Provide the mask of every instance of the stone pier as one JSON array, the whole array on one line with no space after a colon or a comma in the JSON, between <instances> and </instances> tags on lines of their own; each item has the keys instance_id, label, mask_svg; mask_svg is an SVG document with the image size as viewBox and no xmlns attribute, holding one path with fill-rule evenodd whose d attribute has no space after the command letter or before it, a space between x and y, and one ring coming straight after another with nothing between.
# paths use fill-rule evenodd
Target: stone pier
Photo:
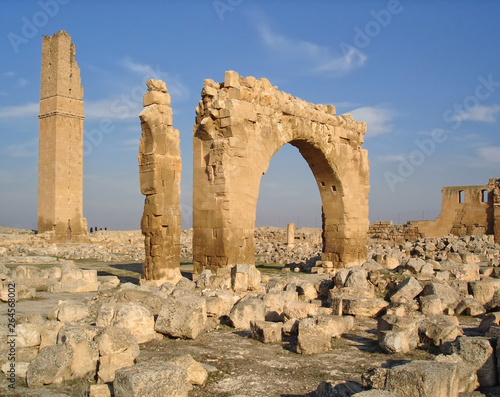
<instances>
[{"instance_id":1,"label":"stone pier","mask_svg":"<svg viewBox=\"0 0 500 397\"><path fill-rule=\"evenodd\" d=\"M181 161L179 131L172 127L172 110L170 106L170 98L165 83L159 80L147 80L148 92L144 95L143 102L144 109L139 116L141 121L142 135L139 148L139 172L141 193L146 196L143 215L141 221L141 228L145 238L145 249L146 257L141 284L158 286L167 281L175 283L181 278L180 267L180 237L181 229L180 206L180 191Z\"/></svg>"},{"instance_id":2,"label":"stone pier","mask_svg":"<svg viewBox=\"0 0 500 397\"><path fill-rule=\"evenodd\" d=\"M290 249L295 247L295 226L293 223L289 223L287 226L287 247L290 248Z\"/></svg>"}]
</instances>

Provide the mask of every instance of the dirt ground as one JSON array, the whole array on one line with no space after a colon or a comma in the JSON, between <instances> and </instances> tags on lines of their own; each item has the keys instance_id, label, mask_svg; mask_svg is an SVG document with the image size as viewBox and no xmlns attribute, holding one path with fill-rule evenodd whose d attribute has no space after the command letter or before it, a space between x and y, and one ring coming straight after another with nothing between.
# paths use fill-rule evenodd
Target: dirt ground
<instances>
[{"instance_id":1,"label":"dirt ground","mask_svg":"<svg viewBox=\"0 0 500 397\"><path fill-rule=\"evenodd\" d=\"M274 344L266 344L250 339L250 333L221 325L214 331L201 334L196 340L178 340L166 338L141 345L141 353L137 360L164 359L174 354L189 354L209 369L209 378L203 386L195 386L189 395L195 397L291 396L309 396L323 380L361 382L361 375L369 367L397 361L432 358L436 352L419 349L406 355L387 355L379 349L376 339L376 319L356 319L354 328L347 334L332 341L332 351L326 354L308 356L295 353L295 341L291 340ZM58 386L48 386L40 391L28 390L20 379L15 393L7 391L7 379L1 378L0 383L0 396L58 396L51 393L64 393L69 396L82 397L88 395L89 381L83 380L68 382ZM33 312L39 312L45 315L49 309L57 305L58 300L92 298L96 293L68 294L53 294L40 292L35 300L17 302L17 315ZM133 263L109 265L101 263L79 262L79 267L98 269L99 275L114 274L119 276L122 282L136 282L141 270L141 264ZM474 334L474 329L481 319L462 317L466 334ZM273 276L293 277L298 275L279 273L271 267L260 269L264 272ZM0 327L6 324L7 305L3 302L0 306ZM186 263L183 267L184 276L189 276L192 269ZM305 278L316 276L303 274L298 276Z\"/></svg>"}]
</instances>

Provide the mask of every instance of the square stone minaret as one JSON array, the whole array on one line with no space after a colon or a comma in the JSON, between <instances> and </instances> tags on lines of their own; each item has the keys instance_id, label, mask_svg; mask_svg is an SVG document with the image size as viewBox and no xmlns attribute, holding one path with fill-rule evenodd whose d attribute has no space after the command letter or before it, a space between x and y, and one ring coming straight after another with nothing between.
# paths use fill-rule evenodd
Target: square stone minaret
<instances>
[{"instance_id":1,"label":"square stone minaret","mask_svg":"<svg viewBox=\"0 0 500 397\"><path fill-rule=\"evenodd\" d=\"M60 242L65 241L79 242L87 238L87 224L82 215L83 165L83 91L81 84L80 71L75 59L75 47L68 33L60 31L52 36L43 36L41 78L41 93L39 123L39 162L38 185L38 233L53 231L55 240Z\"/></svg>"}]
</instances>

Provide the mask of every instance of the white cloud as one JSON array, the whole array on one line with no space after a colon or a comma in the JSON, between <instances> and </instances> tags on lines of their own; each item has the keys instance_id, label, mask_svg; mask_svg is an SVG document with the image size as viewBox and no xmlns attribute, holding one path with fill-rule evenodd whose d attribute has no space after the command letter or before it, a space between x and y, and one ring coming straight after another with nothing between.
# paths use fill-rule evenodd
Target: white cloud
<instances>
[{"instance_id":1,"label":"white cloud","mask_svg":"<svg viewBox=\"0 0 500 397\"><path fill-rule=\"evenodd\" d=\"M131 119L138 119L138 115L142 107L142 97L140 102L132 100L130 97L125 98L110 98L93 101L84 101L84 116L89 119L104 119L104 118L124 120Z\"/></svg>"},{"instance_id":2,"label":"white cloud","mask_svg":"<svg viewBox=\"0 0 500 397\"><path fill-rule=\"evenodd\" d=\"M24 87L28 85L29 84L29 80L23 78L19 78L17 83L18 83L19 88L20 87Z\"/></svg>"},{"instance_id":3,"label":"white cloud","mask_svg":"<svg viewBox=\"0 0 500 397\"><path fill-rule=\"evenodd\" d=\"M149 79L159 79L165 81L168 91L172 97L182 100L189 97L189 89L183 84L178 76L173 76L166 72L161 71L157 64L155 68L150 65L133 61L131 58L126 58L121 61L121 66L126 69L140 75L144 82Z\"/></svg>"},{"instance_id":4,"label":"white cloud","mask_svg":"<svg viewBox=\"0 0 500 397\"><path fill-rule=\"evenodd\" d=\"M401 154L396 154L392 155L385 155L377 156L375 159L375 161L380 163L395 162L399 162L403 160L405 160L405 156Z\"/></svg>"},{"instance_id":5,"label":"white cloud","mask_svg":"<svg viewBox=\"0 0 500 397\"><path fill-rule=\"evenodd\" d=\"M485 147L478 149L478 153L481 159L486 162L496 164L500 164L500 147L498 146L492 146L488 147Z\"/></svg>"},{"instance_id":6,"label":"white cloud","mask_svg":"<svg viewBox=\"0 0 500 397\"><path fill-rule=\"evenodd\" d=\"M22 105L0 107L0 119L10 118L31 117L37 117L39 110L39 102L35 103L29 103Z\"/></svg>"},{"instance_id":7,"label":"white cloud","mask_svg":"<svg viewBox=\"0 0 500 397\"><path fill-rule=\"evenodd\" d=\"M12 71L6 71L8 72L5 72L4 71L3 76L8 77L12 77L16 76L16 73Z\"/></svg>"},{"instance_id":8,"label":"white cloud","mask_svg":"<svg viewBox=\"0 0 500 397\"><path fill-rule=\"evenodd\" d=\"M6 147L3 151L6 155L12 158L28 158L37 156L38 152L38 140L34 139L20 144L13 144Z\"/></svg>"},{"instance_id":9,"label":"white cloud","mask_svg":"<svg viewBox=\"0 0 500 397\"><path fill-rule=\"evenodd\" d=\"M122 150L125 151L138 151L139 149L139 143L140 139L138 138L132 138L134 139L130 139L122 141Z\"/></svg>"},{"instance_id":10,"label":"white cloud","mask_svg":"<svg viewBox=\"0 0 500 397\"><path fill-rule=\"evenodd\" d=\"M395 115L393 110L379 106L364 106L348 112L352 114L354 119L358 121L363 121L367 123L367 137L374 136L391 132L393 127L391 123Z\"/></svg>"},{"instance_id":11,"label":"white cloud","mask_svg":"<svg viewBox=\"0 0 500 397\"><path fill-rule=\"evenodd\" d=\"M500 105L496 105L484 106L479 105L474 108L468 111L460 113L456 115L455 120L460 121L473 121L493 123L497 121L496 115L500 112Z\"/></svg>"},{"instance_id":12,"label":"white cloud","mask_svg":"<svg viewBox=\"0 0 500 397\"><path fill-rule=\"evenodd\" d=\"M275 53L280 55L288 61L301 61L309 64L309 72L327 74L336 74L349 71L363 66L367 58L362 52L356 49L350 49L343 54L334 54L330 48L307 41L303 40L292 39L276 33L263 23L257 27L262 40L267 47Z\"/></svg>"}]
</instances>

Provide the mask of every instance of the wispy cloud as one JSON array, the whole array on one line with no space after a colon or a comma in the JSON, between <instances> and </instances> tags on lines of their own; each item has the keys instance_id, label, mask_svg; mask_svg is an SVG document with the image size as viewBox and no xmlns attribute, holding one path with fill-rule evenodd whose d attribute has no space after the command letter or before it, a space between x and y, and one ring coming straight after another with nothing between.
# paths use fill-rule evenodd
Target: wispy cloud
<instances>
[{"instance_id":1,"label":"wispy cloud","mask_svg":"<svg viewBox=\"0 0 500 397\"><path fill-rule=\"evenodd\" d=\"M488 146L490 147L485 147L478 149L478 153L480 158L484 161L491 164L500 164L500 147L498 146Z\"/></svg>"},{"instance_id":2,"label":"wispy cloud","mask_svg":"<svg viewBox=\"0 0 500 397\"><path fill-rule=\"evenodd\" d=\"M405 156L401 154L393 154L389 155L382 155L375 157L375 161L379 163L398 162L399 162L405 159Z\"/></svg>"},{"instance_id":3,"label":"wispy cloud","mask_svg":"<svg viewBox=\"0 0 500 397\"><path fill-rule=\"evenodd\" d=\"M354 119L359 121L363 121L367 123L367 136L371 137L391 132L393 128L392 122L396 114L395 111L389 108L381 106L367 106L358 108L348 112L352 114Z\"/></svg>"},{"instance_id":4,"label":"wispy cloud","mask_svg":"<svg viewBox=\"0 0 500 397\"><path fill-rule=\"evenodd\" d=\"M315 43L303 40L289 38L284 35L274 32L268 25L260 23L257 27L260 37L264 44L274 53L279 55L287 61L298 61L307 65L308 73L316 73L330 75L337 75L363 66L367 58L361 51L354 49L349 50L344 54L332 51L332 49Z\"/></svg>"},{"instance_id":5,"label":"wispy cloud","mask_svg":"<svg viewBox=\"0 0 500 397\"><path fill-rule=\"evenodd\" d=\"M84 101L84 116L89 119L101 119L106 118L116 120L138 119L138 115L142 106L142 102L132 101L129 99L125 101L125 100L118 98L108 98L95 101Z\"/></svg>"},{"instance_id":6,"label":"wispy cloud","mask_svg":"<svg viewBox=\"0 0 500 397\"><path fill-rule=\"evenodd\" d=\"M495 105L485 106L479 105L471 110L457 114L455 118L458 121L473 121L482 122L493 123L497 121L497 114L500 113L500 105Z\"/></svg>"},{"instance_id":7,"label":"wispy cloud","mask_svg":"<svg viewBox=\"0 0 500 397\"><path fill-rule=\"evenodd\" d=\"M8 72L4 72L2 75L5 77L12 77L16 76L16 73L13 71L6 71Z\"/></svg>"},{"instance_id":8,"label":"wispy cloud","mask_svg":"<svg viewBox=\"0 0 500 397\"><path fill-rule=\"evenodd\" d=\"M121 142L123 151L138 151L140 138L135 138L131 139L125 140Z\"/></svg>"},{"instance_id":9,"label":"wispy cloud","mask_svg":"<svg viewBox=\"0 0 500 397\"><path fill-rule=\"evenodd\" d=\"M29 158L37 156L38 150L38 140L34 139L23 143L9 145L3 150L4 154L11 158Z\"/></svg>"},{"instance_id":10,"label":"wispy cloud","mask_svg":"<svg viewBox=\"0 0 500 397\"><path fill-rule=\"evenodd\" d=\"M18 86L22 88L23 87L27 86L29 84L29 80L23 78L19 78L17 82Z\"/></svg>"},{"instance_id":11,"label":"wispy cloud","mask_svg":"<svg viewBox=\"0 0 500 397\"><path fill-rule=\"evenodd\" d=\"M184 85L179 77L171 75L170 73L161 71L158 65L154 67L150 65L137 62L128 57L123 59L120 63L122 67L141 76L144 81L151 79L159 79L165 81L169 93L174 97L180 100L187 99L189 96L189 89Z\"/></svg>"},{"instance_id":12,"label":"wispy cloud","mask_svg":"<svg viewBox=\"0 0 500 397\"><path fill-rule=\"evenodd\" d=\"M39 103L26 103L28 104L12 106L0 107L0 119L12 118L27 117L37 117L39 110Z\"/></svg>"}]
</instances>

